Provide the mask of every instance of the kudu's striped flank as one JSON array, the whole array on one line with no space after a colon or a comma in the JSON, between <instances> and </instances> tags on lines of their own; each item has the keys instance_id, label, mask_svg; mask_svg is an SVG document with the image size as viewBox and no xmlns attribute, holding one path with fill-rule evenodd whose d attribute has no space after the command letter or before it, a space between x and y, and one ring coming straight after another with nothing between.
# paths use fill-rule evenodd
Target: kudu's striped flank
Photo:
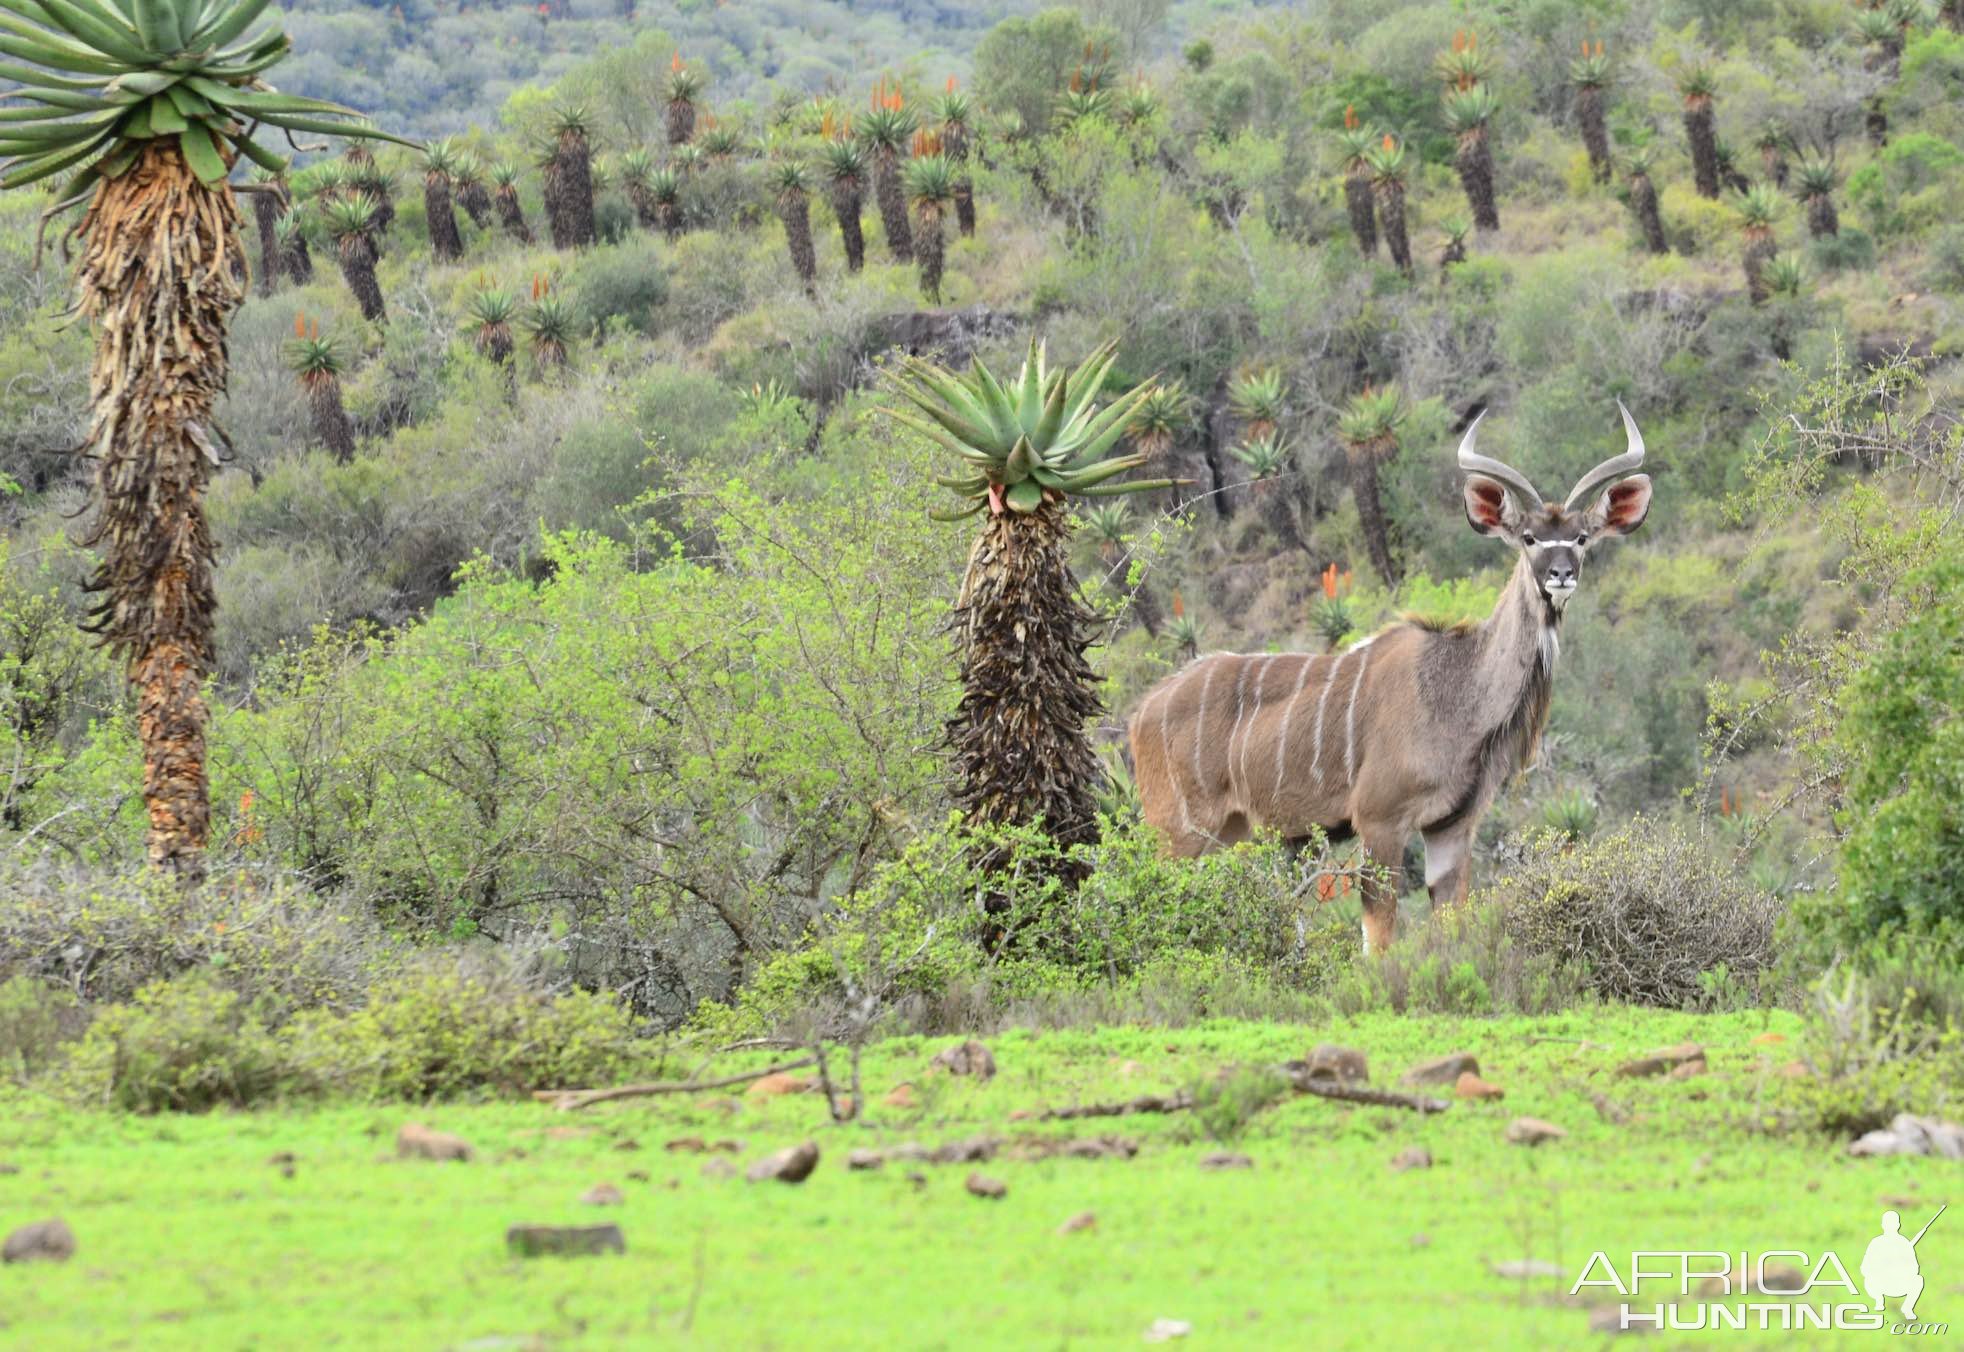
<instances>
[{"instance_id":1,"label":"kudu's striped flank","mask_svg":"<svg viewBox=\"0 0 1964 1352\"><path fill-rule=\"evenodd\" d=\"M1145 818L1165 833L1173 853L1192 856L1271 827L1291 839L1319 827L1336 836L1356 834L1375 869L1363 886L1365 950L1384 947L1394 937L1403 848L1415 831L1424 838L1427 886L1436 904L1463 899L1468 889L1471 841L1480 819L1506 780L1532 759L1548 714L1562 616L1591 543L1636 531L1647 515L1651 493L1638 426L1619 402L1629 447L1582 477L1561 504L1545 501L1523 474L1476 452L1477 417L1460 444L1457 463L1468 472L1463 501L1473 530L1507 541L1519 554L1511 580L1485 621L1447 627L1403 620L1337 654L1209 654L1158 684L1140 703L1128 727Z\"/></svg>"}]
</instances>

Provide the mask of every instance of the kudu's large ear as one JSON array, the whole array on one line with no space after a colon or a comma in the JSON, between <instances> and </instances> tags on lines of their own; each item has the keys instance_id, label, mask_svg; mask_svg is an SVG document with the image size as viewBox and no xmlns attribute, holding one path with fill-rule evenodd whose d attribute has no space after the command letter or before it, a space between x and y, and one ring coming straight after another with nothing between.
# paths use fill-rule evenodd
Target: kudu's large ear
<instances>
[{"instance_id":1,"label":"kudu's large ear","mask_svg":"<svg viewBox=\"0 0 1964 1352\"><path fill-rule=\"evenodd\" d=\"M1497 480L1478 473L1468 475L1464 488L1464 503L1469 523L1477 534L1513 539L1519 532L1523 513L1503 484Z\"/></svg>"},{"instance_id":2,"label":"kudu's large ear","mask_svg":"<svg viewBox=\"0 0 1964 1352\"><path fill-rule=\"evenodd\" d=\"M1640 528L1647 516L1652 496L1652 481L1648 475L1636 474L1620 480L1608 487L1585 516L1587 527L1592 534L1628 536Z\"/></svg>"}]
</instances>

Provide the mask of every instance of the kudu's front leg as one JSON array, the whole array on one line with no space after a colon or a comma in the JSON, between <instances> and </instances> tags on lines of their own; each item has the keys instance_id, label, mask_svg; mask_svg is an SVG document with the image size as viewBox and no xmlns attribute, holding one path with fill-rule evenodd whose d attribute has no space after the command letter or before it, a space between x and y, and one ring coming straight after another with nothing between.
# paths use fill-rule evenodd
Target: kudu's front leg
<instances>
[{"instance_id":1,"label":"kudu's front leg","mask_svg":"<svg viewBox=\"0 0 1964 1352\"><path fill-rule=\"evenodd\" d=\"M1363 946L1366 954L1387 951L1395 936L1398 902L1402 884L1401 873L1405 838L1403 832L1393 827L1371 827L1360 824L1358 834L1364 850L1364 877L1361 889Z\"/></svg>"}]
</instances>

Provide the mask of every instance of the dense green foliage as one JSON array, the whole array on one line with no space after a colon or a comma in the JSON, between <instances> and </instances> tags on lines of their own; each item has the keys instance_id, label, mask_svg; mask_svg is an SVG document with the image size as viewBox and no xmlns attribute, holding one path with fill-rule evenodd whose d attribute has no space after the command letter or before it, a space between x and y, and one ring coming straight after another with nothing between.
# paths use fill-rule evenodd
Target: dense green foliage
<instances>
[{"instance_id":1,"label":"dense green foliage","mask_svg":"<svg viewBox=\"0 0 1964 1352\"><path fill-rule=\"evenodd\" d=\"M986 1002L1202 968L1347 1008L1544 1009L1594 995L1692 1005L1790 997L1839 954L1891 972L1916 938L1955 924L1954 609L1914 603L1954 573L1955 400L1964 239L1944 211L1964 181L1958 34L1918 20L1889 80L1866 70L1859 35L1816 5L1526 4L1478 21L1443 3L1277 9L1113 4L995 13L794 6L381 8L331 3L286 13L292 90L351 103L392 129L455 136L434 161L388 146L367 158L302 155L274 225L286 270L239 311L210 516L221 546L213 766L219 868L290 879L283 915L314 907L408 946L484 940L545 946L564 980L618 994L636 1017L675 1026L705 1002L831 988L840 936L927 955L896 991ZM1463 917L1369 971L1338 961L1355 900L1304 896L1305 872L1271 852L1174 864L1128 824L1084 849L1085 888L1023 897L1046 947L982 974L943 756L955 672L944 631L969 540L927 518L953 465L929 433L881 412L897 353L1008 370L1035 338L1066 368L1117 342L1086 397L1131 419L1106 452L1161 486L1124 514L1083 511L1075 574L1096 614L1109 813L1127 821L1120 725L1146 688L1200 646L1319 651L1408 613L1446 624L1486 613L1510 564L1465 527L1449 446L1470 413L1491 406L1490 449L1548 483L1602 458L1620 396L1642 420L1659 498L1642 538L1591 568L1568 618L1543 758L1495 804L1475 848L1503 921ZM10 485L0 607L0 831L23 876L55 859L120 895L141 829L132 720L112 664L73 628L88 562L64 537L78 494L87 335L63 324L59 269L29 269L42 196L0 194L0 468ZM1697 966L1610 968L1593 949L1638 906L1677 911L1674 891L1731 896L1740 925ZM82 1001L113 1006L205 959L202 942L131 924L121 976ZM1737 181L1700 197L1684 154L1682 77L1694 72ZM1599 183L1577 125L1575 51L1606 41L1599 91L1618 171ZM1481 127L1501 228L1467 233L1455 131ZM888 242L881 184L888 151L899 220L942 230L932 282ZM291 365L337 379L355 449L334 455ZM1762 921L1788 904L1802 969L1759 981ZM954 486L968 507L1010 490L1012 442ZM592 245L547 245L580 182L591 186ZM349 1011L365 1004L374 975L301 964ZM1369 446L1380 511L1359 514L1350 452ZM460 258L444 261L429 231L451 197ZM1653 252L1628 158L1641 163L1664 252ZM1379 184L1347 198L1344 173L1369 155ZM287 1026L248 995L222 1019ZM900 889L926 850L948 877ZM0 977L44 967L9 940ZM387 306L362 319L362 267ZM1411 266L1384 254L1398 213Z\"/></svg>"}]
</instances>

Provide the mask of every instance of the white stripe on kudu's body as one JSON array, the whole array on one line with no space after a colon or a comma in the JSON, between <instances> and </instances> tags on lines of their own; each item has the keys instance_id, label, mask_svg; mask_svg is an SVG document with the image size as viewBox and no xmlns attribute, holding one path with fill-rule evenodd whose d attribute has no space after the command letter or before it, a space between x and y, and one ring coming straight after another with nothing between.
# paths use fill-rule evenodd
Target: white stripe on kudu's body
<instances>
[{"instance_id":1,"label":"white stripe on kudu's body","mask_svg":"<svg viewBox=\"0 0 1964 1352\"><path fill-rule=\"evenodd\" d=\"M1128 728L1144 817L1166 834L1173 853L1191 856L1268 829L1294 840L1316 830L1355 833L1375 871L1365 877L1363 930L1367 949L1382 949L1394 935L1400 861L1411 834L1424 835L1427 883L1437 904L1466 896L1472 839L1480 818L1507 778L1532 759L1546 720L1563 613L1578 584L1583 558L1594 541L1630 534L1643 523L1651 498L1640 433L1624 410L1628 449L1582 477L1561 505L1543 499L1523 474L1475 451L1476 418L1459 447L1466 515L1474 531L1504 540L1517 551L1513 576L1485 621L1448 627L1401 621L1335 655L1295 655L1296 679L1271 679L1281 655L1209 654L1162 682L1143 701ZM1310 737L1292 736L1298 711L1313 693L1315 712ZM1332 695L1342 696L1342 745L1328 734ZM1217 677L1234 686L1234 714L1211 696ZM1250 757L1273 759L1273 775L1251 776Z\"/></svg>"}]
</instances>

